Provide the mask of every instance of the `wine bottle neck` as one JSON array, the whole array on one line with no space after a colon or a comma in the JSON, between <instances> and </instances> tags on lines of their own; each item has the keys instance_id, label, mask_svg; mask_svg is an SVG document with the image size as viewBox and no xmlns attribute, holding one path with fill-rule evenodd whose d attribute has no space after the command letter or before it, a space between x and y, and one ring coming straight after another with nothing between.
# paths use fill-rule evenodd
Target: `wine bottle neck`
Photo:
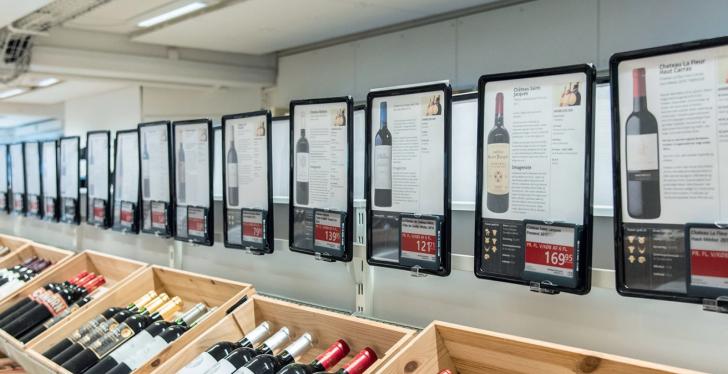
<instances>
[{"instance_id":1,"label":"wine bottle neck","mask_svg":"<svg viewBox=\"0 0 728 374\"><path fill-rule=\"evenodd\" d=\"M635 112L646 111L647 109L647 104L646 97L644 96L635 96L633 99L633 111Z\"/></svg>"}]
</instances>

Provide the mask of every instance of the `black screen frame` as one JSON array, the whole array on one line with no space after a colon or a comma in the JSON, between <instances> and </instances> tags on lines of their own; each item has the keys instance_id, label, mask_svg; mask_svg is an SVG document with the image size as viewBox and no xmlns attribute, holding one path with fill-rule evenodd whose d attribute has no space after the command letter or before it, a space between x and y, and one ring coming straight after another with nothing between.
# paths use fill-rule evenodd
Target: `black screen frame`
<instances>
[{"instance_id":1,"label":"black screen frame","mask_svg":"<svg viewBox=\"0 0 728 374\"><path fill-rule=\"evenodd\" d=\"M173 141L171 130L171 121L155 121L151 122L139 123L137 127L139 147L139 164L140 176L139 180L140 202L141 208L139 222L139 232L141 233L154 235L163 238L173 238L175 231L175 226L176 222L175 217L176 208L175 192L175 173L174 162L172 157ZM142 185L143 182L141 176L143 173L142 169L143 165L142 160L142 129L146 127L154 127L156 126L165 126L167 137L168 180L168 185L170 200L168 203L167 220L167 230L164 234L154 229L144 230L143 196Z\"/></svg>"},{"instance_id":2,"label":"black screen frame","mask_svg":"<svg viewBox=\"0 0 728 374\"><path fill-rule=\"evenodd\" d=\"M23 178L22 206L20 210L16 210L14 206L15 205L14 196L16 193L12 186L12 180L10 186L10 202L12 203L12 207L10 208L10 212L17 215L26 215L27 211L27 178L25 164L25 142L17 142L9 145L8 152L11 157L10 168L11 166L10 172L11 180L12 178L14 160L12 160L12 146L20 146L21 152L21 160L20 164L22 168Z\"/></svg>"},{"instance_id":3,"label":"black screen frame","mask_svg":"<svg viewBox=\"0 0 728 374\"><path fill-rule=\"evenodd\" d=\"M96 131L91 131L86 133L86 155L85 159L86 165L86 186L87 190L86 197L86 223L92 226L102 229L107 229L111 227L111 209L112 201L111 187L112 183L111 174L111 132L108 130L98 130ZM90 197L88 192L89 170L89 138L94 135L105 135L107 139L107 163L106 167L107 187L107 198L105 206L104 221L102 224L97 224L93 222L93 215L91 213L93 209L93 202Z\"/></svg>"},{"instance_id":4,"label":"black screen frame","mask_svg":"<svg viewBox=\"0 0 728 374\"><path fill-rule=\"evenodd\" d=\"M49 140L47 141L41 141L39 146L41 155L40 154L41 170L41 184L42 198L41 203L43 216L43 220L53 222L58 222L60 217L60 204L61 200L60 193L60 183L59 162L60 140ZM45 165L45 161L43 158L43 149L45 144L52 143L55 151L55 166L56 174L55 189L56 201L54 205L54 211L49 215L45 208L45 201L47 193L45 189L43 181L44 175L43 170Z\"/></svg>"},{"instance_id":5,"label":"black screen frame","mask_svg":"<svg viewBox=\"0 0 728 374\"><path fill-rule=\"evenodd\" d=\"M77 186L74 217L72 221L63 220L62 214L59 218L61 222L70 224L79 225L81 224L81 177L80 173L81 149L80 136L65 136L60 139L59 144L59 152L62 151L63 142L69 140L75 140L77 145L76 150L76 166L75 164L77 179ZM59 189L59 204L63 204L64 197L60 195L60 184L61 180L60 169L58 175L59 181L58 185ZM60 164L60 157L58 157L59 166Z\"/></svg>"},{"instance_id":6,"label":"black screen frame","mask_svg":"<svg viewBox=\"0 0 728 374\"><path fill-rule=\"evenodd\" d=\"M140 138L138 128L134 128L132 129L120 130L116 131L113 145L114 159L114 170L111 176L112 177L111 182L113 182L113 193L110 197L111 203L111 229L118 232L134 234L139 234L140 230L140 219L142 207L141 202L141 162L139 158ZM118 191L116 184L116 178L117 172L116 167L119 154L118 144L120 135L131 134L136 133L138 151L136 155L139 166L137 199L134 203L136 204L133 214L133 223L131 228L121 227L120 222L117 222L113 213L115 211L117 202L116 198L116 194Z\"/></svg>"}]
</instances>

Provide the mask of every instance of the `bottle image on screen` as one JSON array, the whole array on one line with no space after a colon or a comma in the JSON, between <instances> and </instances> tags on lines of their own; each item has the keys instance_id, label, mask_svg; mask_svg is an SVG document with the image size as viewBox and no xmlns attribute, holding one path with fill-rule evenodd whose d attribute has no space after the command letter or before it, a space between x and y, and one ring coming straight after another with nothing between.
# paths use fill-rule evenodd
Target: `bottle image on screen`
<instances>
[{"instance_id":1,"label":"bottle image on screen","mask_svg":"<svg viewBox=\"0 0 728 374\"><path fill-rule=\"evenodd\" d=\"M95 183L91 183L91 171L95 169L95 159L93 153L93 148L89 145L87 145L87 164L86 177L88 193L88 197L95 197Z\"/></svg>"},{"instance_id":2,"label":"bottle image on screen","mask_svg":"<svg viewBox=\"0 0 728 374\"><path fill-rule=\"evenodd\" d=\"M638 68L633 70L633 111L627 119L625 128L627 196L628 213L632 218L643 219L652 219L657 218L661 215L660 192L659 151L658 125L654 116L648 111L646 98L645 79L645 68Z\"/></svg>"},{"instance_id":3,"label":"bottle image on screen","mask_svg":"<svg viewBox=\"0 0 728 374\"><path fill-rule=\"evenodd\" d=\"M309 143L305 136L305 128L301 128L300 133L300 137L296 144L296 165L295 163L296 171L296 203L302 205L307 205L309 202Z\"/></svg>"},{"instance_id":4,"label":"bottle image on screen","mask_svg":"<svg viewBox=\"0 0 728 374\"><path fill-rule=\"evenodd\" d=\"M504 122L503 117L504 109L504 96L502 92L496 94L495 111L495 118L494 127L490 130L487 140L487 162L486 166L487 178L486 182L487 194L487 207L491 212L498 213L503 213L509 210L510 173L510 140L508 131L504 127Z\"/></svg>"},{"instance_id":5,"label":"bottle image on screen","mask_svg":"<svg viewBox=\"0 0 728 374\"><path fill-rule=\"evenodd\" d=\"M180 143L180 148L178 152L177 169L178 188L177 191L178 200L182 203L186 203L186 183L185 172L186 168L185 163L185 154L183 144L184 143Z\"/></svg>"},{"instance_id":6,"label":"bottle image on screen","mask_svg":"<svg viewBox=\"0 0 728 374\"><path fill-rule=\"evenodd\" d=\"M380 207L392 207L392 136L387 126L387 102L380 102L380 128L375 136L374 153L374 205Z\"/></svg>"},{"instance_id":7,"label":"bottle image on screen","mask_svg":"<svg viewBox=\"0 0 728 374\"><path fill-rule=\"evenodd\" d=\"M227 165L226 173L227 181L227 194L228 204L231 206L237 206L239 197L238 178L238 156L235 147L234 126L230 126L230 146L227 155L226 165Z\"/></svg>"},{"instance_id":8,"label":"bottle image on screen","mask_svg":"<svg viewBox=\"0 0 728 374\"><path fill-rule=\"evenodd\" d=\"M144 198L150 198L150 183L149 158L148 147L147 134L145 133L142 140L143 141L142 164L142 190Z\"/></svg>"}]
</instances>

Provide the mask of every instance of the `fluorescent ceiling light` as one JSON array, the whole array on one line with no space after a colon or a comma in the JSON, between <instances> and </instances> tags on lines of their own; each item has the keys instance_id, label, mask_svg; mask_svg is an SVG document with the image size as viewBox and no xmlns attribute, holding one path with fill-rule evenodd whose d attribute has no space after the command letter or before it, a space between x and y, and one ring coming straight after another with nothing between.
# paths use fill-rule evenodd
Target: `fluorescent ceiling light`
<instances>
[{"instance_id":1,"label":"fluorescent ceiling light","mask_svg":"<svg viewBox=\"0 0 728 374\"><path fill-rule=\"evenodd\" d=\"M36 84L37 87L47 87L51 86L60 82L61 81L57 78L53 77L50 77L39 80Z\"/></svg>"},{"instance_id":2,"label":"fluorescent ceiling light","mask_svg":"<svg viewBox=\"0 0 728 374\"><path fill-rule=\"evenodd\" d=\"M22 88L14 88L3 91L0 91L0 99L4 99L12 97L26 92L26 89Z\"/></svg>"},{"instance_id":3,"label":"fluorescent ceiling light","mask_svg":"<svg viewBox=\"0 0 728 374\"><path fill-rule=\"evenodd\" d=\"M196 1L162 14L146 19L138 23L137 26L144 28L153 26L167 21L190 13L198 10L203 8L207 6L205 2Z\"/></svg>"}]
</instances>

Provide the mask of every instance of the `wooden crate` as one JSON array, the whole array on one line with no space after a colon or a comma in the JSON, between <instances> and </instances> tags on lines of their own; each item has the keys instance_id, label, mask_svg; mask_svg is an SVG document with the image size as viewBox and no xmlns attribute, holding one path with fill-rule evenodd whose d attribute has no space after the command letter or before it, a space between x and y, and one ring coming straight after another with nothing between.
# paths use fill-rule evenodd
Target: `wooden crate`
<instances>
[{"instance_id":1,"label":"wooden crate","mask_svg":"<svg viewBox=\"0 0 728 374\"><path fill-rule=\"evenodd\" d=\"M3 260L8 257L14 252L23 247L31 243L31 241L23 238L7 235L0 234L0 247L5 247L9 248L10 252L4 256L0 257L0 260Z\"/></svg>"},{"instance_id":2,"label":"wooden crate","mask_svg":"<svg viewBox=\"0 0 728 374\"><path fill-rule=\"evenodd\" d=\"M351 347L349 357L343 359L339 366L346 362L366 346L371 347L379 356L379 360L366 373L372 373L398 350L402 346L413 337L415 331L408 329L296 304L257 295L189 344L170 360L158 368L157 373L175 373L199 354L219 341L236 341L264 321L271 321L274 332L285 326L291 330L293 340L308 331L314 338L315 346L302 357L301 362L309 362L336 340L345 339Z\"/></svg>"},{"instance_id":3,"label":"wooden crate","mask_svg":"<svg viewBox=\"0 0 728 374\"><path fill-rule=\"evenodd\" d=\"M65 250L45 245L29 242L24 245L18 247L9 254L0 259L0 268L6 268L15 266L25 261L34 257L39 257L49 260L53 263L22 288L0 300L0 305L4 305L4 300L9 300L31 284L36 280L41 278L46 274L51 271L75 254L71 251ZM9 241L15 239L8 239Z\"/></svg>"},{"instance_id":4,"label":"wooden crate","mask_svg":"<svg viewBox=\"0 0 728 374\"><path fill-rule=\"evenodd\" d=\"M414 339L402 349L377 372L383 374L416 374L420 373L435 374L444 369L450 369L457 374L486 373L537 373L544 374L555 373L627 373L634 374L689 372L685 370L622 357L524 338L442 322L436 321L428 326Z\"/></svg>"},{"instance_id":5,"label":"wooden crate","mask_svg":"<svg viewBox=\"0 0 728 374\"><path fill-rule=\"evenodd\" d=\"M106 280L105 286L109 293L118 286L122 286L133 276L148 266L144 263L130 260L106 254L90 251L84 251L59 263L52 269L48 269L39 275L14 294L0 303L0 313L26 297L35 290L51 282L62 282L72 278L82 271L86 271L103 275ZM23 365L28 361L28 357L25 353L25 346L43 337L54 334L61 325L73 316L69 316L62 322L54 326L25 345L0 329L0 349L11 358ZM101 295L98 300L94 300L78 310L74 314L78 314L92 306L106 295ZM37 243L30 246L37 247Z\"/></svg>"},{"instance_id":6,"label":"wooden crate","mask_svg":"<svg viewBox=\"0 0 728 374\"><path fill-rule=\"evenodd\" d=\"M61 324L51 333L44 334L28 344L26 355L28 362L24 362L24 367L33 373L69 373L67 371L41 354L91 319L111 306L124 307L150 290L154 290L158 293L166 292L170 297L179 296L183 301L183 311L200 302L217 307L216 311L183 335L174 343L136 372L149 372L166 361L195 338L222 319L226 311L245 296L252 296L256 290L249 284L226 280L159 266L150 266L136 275L122 286L107 294L84 310L77 313L71 318Z\"/></svg>"}]
</instances>

